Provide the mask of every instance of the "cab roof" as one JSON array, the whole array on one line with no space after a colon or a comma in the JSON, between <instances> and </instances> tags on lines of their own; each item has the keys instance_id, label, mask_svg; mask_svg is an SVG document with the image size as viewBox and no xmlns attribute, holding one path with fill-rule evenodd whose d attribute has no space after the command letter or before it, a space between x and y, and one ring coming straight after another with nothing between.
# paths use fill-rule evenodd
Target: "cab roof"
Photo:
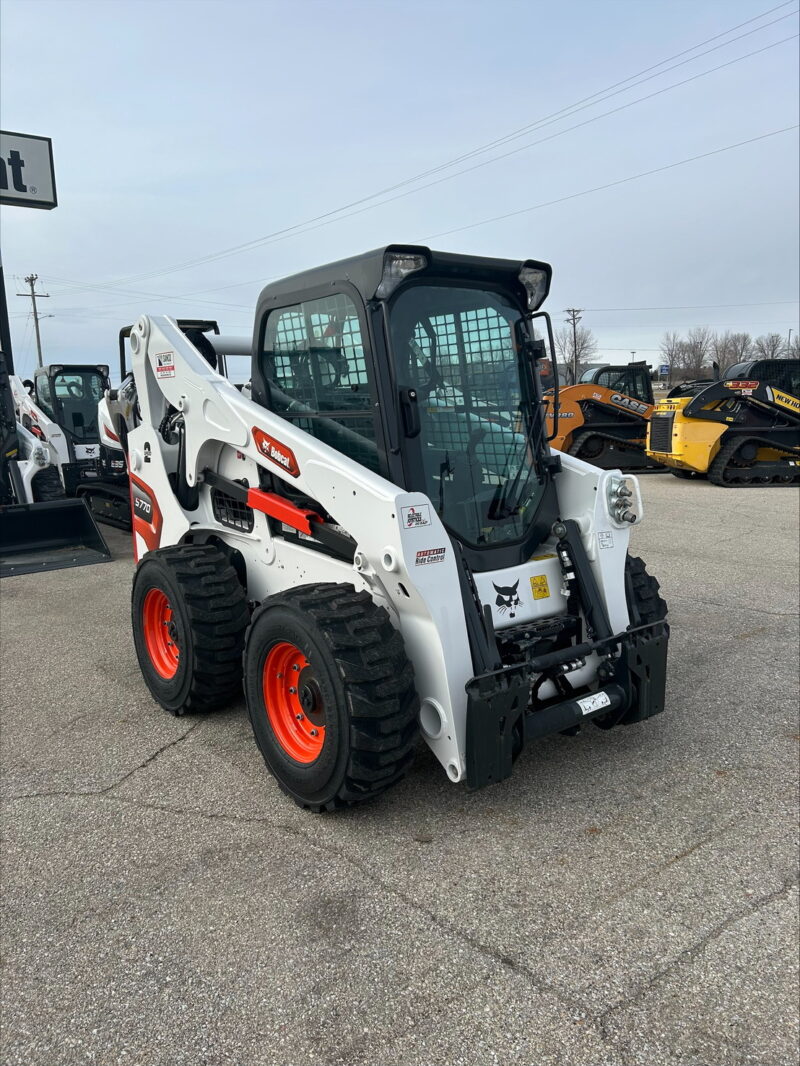
<instances>
[{"instance_id":1,"label":"cab roof","mask_svg":"<svg viewBox=\"0 0 800 1066\"><path fill-rule=\"evenodd\" d=\"M385 254L389 252L412 255L425 255L429 265L413 274L415 280L427 274L437 278L472 279L488 278L504 284L516 292L524 306L528 297L518 276L523 265L546 270L548 292L552 270L549 264L531 260L512 260L434 251L425 246L390 244L371 251L299 273L267 285L260 294L257 306L257 322L261 322L264 312L275 306L283 306L301 299L313 298L325 295L325 289L346 281L356 288L365 302L374 299L383 276Z\"/></svg>"}]
</instances>

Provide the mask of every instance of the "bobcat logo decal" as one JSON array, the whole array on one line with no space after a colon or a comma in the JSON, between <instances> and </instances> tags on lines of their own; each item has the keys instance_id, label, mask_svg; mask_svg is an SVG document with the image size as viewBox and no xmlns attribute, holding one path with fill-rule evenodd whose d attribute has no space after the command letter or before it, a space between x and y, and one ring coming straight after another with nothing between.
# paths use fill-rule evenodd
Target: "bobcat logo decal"
<instances>
[{"instance_id":1,"label":"bobcat logo decal","mask_svg":"<svg viewBox=\"0 0 800 1066\"><path fill-rule=\"evenodd\" d=\"M502 613L508 612L510 617L514 619L516 612L516 608L520 606L522 601L518 595L519 578L513 586L498 586L493 581L493 586L497 594L496 601L496 605Z\"/></svg>"}]
</instances>

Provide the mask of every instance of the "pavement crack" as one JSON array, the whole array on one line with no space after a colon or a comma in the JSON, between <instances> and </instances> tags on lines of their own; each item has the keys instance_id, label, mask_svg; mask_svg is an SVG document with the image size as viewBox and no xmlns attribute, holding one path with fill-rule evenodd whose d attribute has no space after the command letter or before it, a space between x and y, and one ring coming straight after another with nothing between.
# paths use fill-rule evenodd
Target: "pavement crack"
<instances>
[{"instance_id":1,"label":"pavement crack","mask_svg":"<svg viewBox=\"0 0 800 1066\"><path fill-rule=\"evenodd\" d=\"M786 881L777 889L753 900L715 925L695 943L681 951L660 970L655 973L622 1000L595 1016L593 1020L608 1041L615 1039L606 1029L608 1019L621 1010L628 1010L661 982L687 962L691 962L705 951L708 946L716 941L739 922L748 918L776 901L787 898L789 894L799 883L796 875Z\"/></svg>"},{"instance_id":2,"label":"pavement crack","mask_svg":"<svg viewBox=\"0 0 800 1066\"><path fill-rule=\"evenodd\" d=\"M458 940L501 968L504 972L518 975L540 993L550 995L572 1012L579 1012L591 1019L590 1011L586 1003L577 998L567 997L562 989L547 982L534 971L507 952L484 943L477 937L444 918L403 890L385 881L368 865L337 845L323 841L301 826L275 822L262 817L220 813L156 804L133 798L110 795L108 789L95 794L115 802L161 813L236 824L261 826L300 838L311 847L340 860L357 870L382 891L425 917L436 929Z\"/></svg>"},{"instance_id":3,"label":"pavement crack","mask_svg":"<svg viewBox=\"0 0 800 1066\"><path fill-rule=\"evenodd\" d=\"M99 789L77 790L43 790L6 796L2 802L13 802L26 799L55 797L66 798L100 796L108 794L160 757L163 753L181 743L193 732L198 728L202 720L198 719L190 724L183 734L166 742L154 752L141 762L109 785Z\"/></svg>"}]
</instances>

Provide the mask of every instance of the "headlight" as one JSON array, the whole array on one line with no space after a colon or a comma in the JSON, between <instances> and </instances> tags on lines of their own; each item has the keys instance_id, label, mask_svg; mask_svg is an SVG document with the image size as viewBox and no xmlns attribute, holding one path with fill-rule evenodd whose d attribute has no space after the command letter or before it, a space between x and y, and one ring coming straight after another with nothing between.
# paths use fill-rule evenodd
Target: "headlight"
<instances>
[{"instance_id":1,"label":"headlight","mask_svg":"<svg viewBox=\"0 0 800 1066\"><path fill-rule=\"evenodd\" d=\"M376 291L376 296L381 299L386 299L408 275L423 269L428 265L426 255L390 251L385 253L382 279Z\"/></svg>"}]
</instances>

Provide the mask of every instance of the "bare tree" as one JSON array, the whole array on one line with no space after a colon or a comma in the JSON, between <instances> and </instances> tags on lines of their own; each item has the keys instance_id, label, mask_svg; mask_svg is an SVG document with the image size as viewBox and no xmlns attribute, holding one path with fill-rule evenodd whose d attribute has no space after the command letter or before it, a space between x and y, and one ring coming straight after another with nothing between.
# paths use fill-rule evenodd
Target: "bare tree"
<instances>
[{"instance_id":1,"label":"bare tree","mask_svg":"<svg viewBox=\"0 0 800 1066\"><path fill-rule=\"evenodd\" d=\"M731 362L741 362L746 360L751 353L753 344L750 334L745 332L733 332L728 334L731 358Z\"/></svg>"},{"instance_id":2,"label":"bare tree","mask_svg":"<svg viewBox=\"0 0 800 1066\"><path fill-rule=\"evenodd\" d=\"M711 342L711 349L714 359L722 369L736 361L733 355L733 347L731 339L732 335L729 330L724 333L714 333Z\"/></svg>"},{"instance_id":3,"label":"bare tree","mask_svg":"<svg viewBox=\"0 0 800 1066\"><path fill-rule=\"evenodd\" d=\"M669 369L668 374L668 380L672 381L673 373L677 368L681 342L681 338L677 331L666 331L662 339L660 345L660 350L662 354L663 365L668 365Z\"/></svg>"},{"instance_id":4,"label":"bare tree","mask_svg":"<svg viewBox=\"0 0 800 1066\"><path fill-rule=\"evenodd\" d=\"M700 378L711 354L712 338L711 330L706 326L699 326L690 330L685 341L680 341L675 368L685 377L691 379Z\"/></svg>"},{"instance_id":5,"label":"bare tree","mask_svg":"<svg viewBox=\"0 0 800 1066\"><path fill-rule=\"evenodd\" d=\"M578 326L575 335L579 373L586 365L597 350L597 343L592 330ZM565 326L555 332L554 338L559 360L570 367L574 365L576 351L573 345L573 332L571 327Z\"/></svg>"},{"instance_id":6,"label":"bare tree","mask_svg":"<svg viewBox=\"0 0 800 1066\"><path fill-rule=\"evenodd\" d=\"M760 358L769 359L776 359L782 356L785 346L785 341L781 334L772 332L760 336L754 340L754 345L755 351Z\"/></svg>"},{"instance_id":7,"label":"bare tree","mask_svg":"<svg viewBox=\"0 0 800 1066\"><path fill-rule=\"evenodd\" d=\"M785 349L787 358L792 359L800 359L800 335L797 332Z\"/></svg>"}]
</instances>

